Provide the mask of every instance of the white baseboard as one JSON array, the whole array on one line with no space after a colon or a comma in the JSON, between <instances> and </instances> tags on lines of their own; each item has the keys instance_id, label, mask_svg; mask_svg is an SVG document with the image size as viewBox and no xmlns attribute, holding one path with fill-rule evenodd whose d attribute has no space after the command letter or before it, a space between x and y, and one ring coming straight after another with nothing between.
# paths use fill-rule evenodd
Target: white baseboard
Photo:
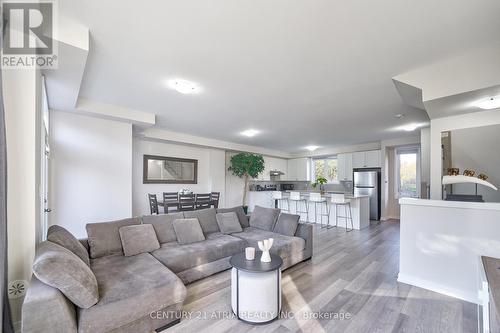
<instances>
[{"instance_id":1,"label":"white baseboard","mask_svg":"<svg viewBox=\"0 0 500 333\"><path fill-rule=\"evenodd\" d=\"M426 280L412 276L400 273L399 272L397 281L403 283L418 287L442 294L448 296L460 299L469 302L476 304L481 305L481 302L479 298L479 294L447 287L431 281Z\"/></svg>"}]
</instances>

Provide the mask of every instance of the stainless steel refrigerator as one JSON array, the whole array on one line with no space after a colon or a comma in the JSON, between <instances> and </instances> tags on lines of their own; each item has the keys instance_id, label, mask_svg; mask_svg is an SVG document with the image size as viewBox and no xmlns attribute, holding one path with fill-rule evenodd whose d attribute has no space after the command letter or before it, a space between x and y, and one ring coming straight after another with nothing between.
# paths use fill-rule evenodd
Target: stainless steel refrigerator
<instances>
[{"instance_id":1,"label":"stainless steel refrigerator","mask_svg":"<svg viewBox=\"0 0 500 333\"><path fill-rule=\"evenodd\" d=\"M354 169L354 182L353 186L354 190L354 195L368 195L370 198L370 220L380 220L380 169Z\"/></svg>"}]
</instances>

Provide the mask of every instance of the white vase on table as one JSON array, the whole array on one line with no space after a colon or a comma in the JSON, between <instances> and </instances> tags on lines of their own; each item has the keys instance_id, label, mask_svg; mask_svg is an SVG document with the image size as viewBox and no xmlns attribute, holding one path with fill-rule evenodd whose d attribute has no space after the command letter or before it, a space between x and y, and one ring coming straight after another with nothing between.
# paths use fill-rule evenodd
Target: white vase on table
<instances>
[{"instance_id":1,"label":"white vase on table","mask_svg":"<svg viewBox=\"0 0 500 333\"><path fill-rule=\"evenodd\" d=\"M261 262L271 262L271 257L269 251L273 244L273 238L269 238L262 241L259 241L258 244L259 249L262 251Z\"/></svg>"}]
</instances>

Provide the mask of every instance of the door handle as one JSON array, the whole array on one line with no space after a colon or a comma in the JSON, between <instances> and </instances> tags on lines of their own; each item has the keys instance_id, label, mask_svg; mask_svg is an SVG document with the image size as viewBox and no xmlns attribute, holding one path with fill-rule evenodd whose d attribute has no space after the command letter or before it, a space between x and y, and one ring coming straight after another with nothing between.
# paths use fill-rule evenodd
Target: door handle
<instances>
[{"instance_id":1,"label":"door handle","mask_svg":"<svg viewBox=\"0 0 500 333\"><path fill-rule=\"evenodd\" d=\"M44 209L45 214L46 213L49 213L53 210L49 208L45 208L47 209Z\"/></svg>"}]
</instances>

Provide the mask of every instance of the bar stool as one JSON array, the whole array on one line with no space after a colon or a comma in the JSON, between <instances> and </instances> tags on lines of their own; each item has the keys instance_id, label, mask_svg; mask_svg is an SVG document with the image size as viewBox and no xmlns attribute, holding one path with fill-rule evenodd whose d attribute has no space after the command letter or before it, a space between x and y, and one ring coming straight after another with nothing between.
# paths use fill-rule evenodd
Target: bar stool
<instances>
[{"instance_id":1,"label":"bar stool","mask_svg":"<svg viewBox=\"0 0 500 333\"><path fill-rule=\"evenodd\" d=\"M346 232L348 232L354 230L353 226L352 213L351 207L350 200L345 197L345 194L331 194L331 205L335 205L336 219L336 223L335 227L337 227L339 218L344 218L346 223ZM344 216L339 215L339 212L338 207L343 205L344 209ZM351 228L349 231L348 226L348 220L350 220L351 224ZM346 213L349 211L349 214Z\"/></svg>"},{"instance_id":2,"label":"bar stool","mask_svg":"<svg viewBox=\"0 0 500 333\"><path fill-rule=\"evenodd\" d=\"M273 191L272 194L273 203L277 201L277 208L281 209L282 211L289 212L290 209L289 204L290 206L288 199L283 197L283 193L280 191ZM283 207L285 207L284 203L286 202L286 209Z\"/></svg>"},{"instance_id":3,"label":"bar stool","mask_svg":"<svg viewBox=\"0 0 500 333\"><path fill-rule=\"evenodd\" d=\"M328 229L329 225L329 206L326 199L319 193L310 193L309 196L309 202L315 203L314 204L314 210L315 218L314 220L316 224L318 215L317 210L318 204L320 209L319 215L320 217L320 222L321 228L327 227ZM326 225L323 225L323 217L327 217L327 221ZM323 213L323 212L323 207L325 211L325 213Z\"/></svg>"},{"instance_id":4,"label":"bar stool","mask_svg":"<svg viewBox=\"0 0 500 333\"><path fill-rule=\"evenodd\" d=\"M292 202L295 202L295 214L299 214L300 216L305 213L306 215L306 222L309 222L308 205L306 199L302 198L300 192L290 192L290 195L288 200ZM305 211L303 211L299 210L300 206L299 203L303 203L305 207Z\"/></svg>"}]
</instances>

